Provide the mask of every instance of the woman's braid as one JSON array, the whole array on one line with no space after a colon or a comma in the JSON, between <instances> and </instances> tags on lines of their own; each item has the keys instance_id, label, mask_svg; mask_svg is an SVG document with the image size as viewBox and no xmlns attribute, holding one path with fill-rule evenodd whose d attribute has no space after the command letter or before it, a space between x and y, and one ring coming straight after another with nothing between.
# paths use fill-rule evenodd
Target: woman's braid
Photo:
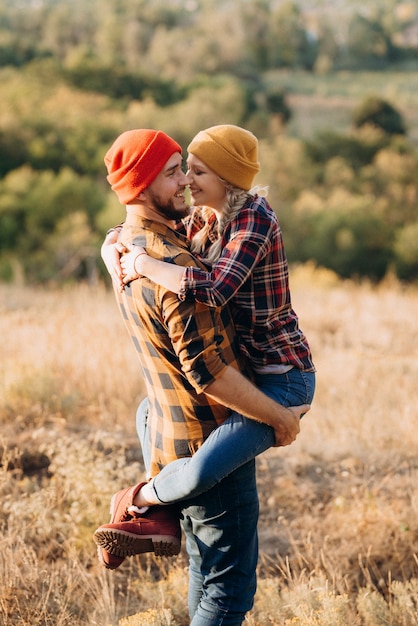
<instances>
[{"instance_id":1,"label":"woman's braid","mask_svg":"<svg viewBox=\"0 0 418 626\"><path fill-rule=\"evenodd\" d=\"M207 263L213 266L219 258L221 254L221 248L223 235L229 223L233 220L250 197L258 193L266 197L269 188L257 186L248 191L246 191L234 186L222 179L226 187L226 200L225 207L215 227L210 222L210 218L213 214L213 210L209 207L202 207L201 214L205 222L204 227L198 231L191 241L191 251L197 254L204 255ZM217 234L217 239L208 247L207 242L211 233L213 238L213 229Z\"/></svg>"},{"instance_id":2,"label":"woman's braid","mask_svg":"<svg viewBox=\"0 0 418 626\"><path fill-rule=\"evenodd\" d=\"M248 192L226 183L226 194L227 200L224 209L218 222L218 238L210 247L206 256L206 260L212 265L218 260L221 254L222 239L225 231L229 223L234 219L245 203L250 194Z\"/></svg>"}]
</instances>

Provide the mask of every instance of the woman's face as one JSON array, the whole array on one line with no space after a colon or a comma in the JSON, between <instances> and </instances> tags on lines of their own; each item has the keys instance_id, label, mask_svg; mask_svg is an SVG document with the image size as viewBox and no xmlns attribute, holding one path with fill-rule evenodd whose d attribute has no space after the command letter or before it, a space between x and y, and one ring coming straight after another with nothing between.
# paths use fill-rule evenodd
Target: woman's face
<instances>
[{"instance_id":1,"label":"woman's face","mask_svg":"<svg viewBox=\"0 0 418 626\"><path fill-rule=\"evenodd\" d=\"M187 175L189 179L190 191L193 205L198 206L207 206L219 212L223 210L226 200L226 189L225 185L212 170L205 165L205 163L192 154L189 154L187 161L188 170Z\"/></svg>"}]
</instances>

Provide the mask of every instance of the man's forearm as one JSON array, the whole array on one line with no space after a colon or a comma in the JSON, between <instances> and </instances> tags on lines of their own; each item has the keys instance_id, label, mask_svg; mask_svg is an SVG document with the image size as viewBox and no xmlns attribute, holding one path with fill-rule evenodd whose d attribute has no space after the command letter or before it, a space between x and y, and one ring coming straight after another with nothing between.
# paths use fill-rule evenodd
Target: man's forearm
<instances>
[{"instance_id":1,"label":"man's forearm","mask_svg":"<svg viewBox=\"0 0 418 626\"><path fill-rule=\"evenodd\" d=\"M286 408L270 398L257 388L238 371L229 365L216 380L205 389L205 393L221 404L249 418L266 424L272 427L275 432L276 446L286 446L293 442L300 431L300 417L310 409L309 405Z\"/></svg>"},{"instance_id":2,"label":"man's forearm","mask_svg":"<svg viewBox=\"0 0 418 626\"><path fill-rule=\"evenodd\" d=\"M221 376L212 383L205 389L205 393L221 404L251 419L262 422L271 426L275 427L279 418L287 419L289 415L289 410L272 399L267 396L232 366L228 366L223 372Z\"/></svg>"}]
</instances>

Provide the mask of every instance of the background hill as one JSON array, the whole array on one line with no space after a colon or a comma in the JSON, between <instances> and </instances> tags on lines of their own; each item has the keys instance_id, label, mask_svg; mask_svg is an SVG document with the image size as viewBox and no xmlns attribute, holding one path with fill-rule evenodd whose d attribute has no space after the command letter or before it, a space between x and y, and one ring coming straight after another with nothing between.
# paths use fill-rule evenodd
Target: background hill
<instances>
[{"instance_id":1,"label":"background hill","mask_svg":"<svg viewBox=\"0 0 418 626\"><path fill-rule=\"evenodd\" d=\"M120 220L123 212L107 186L102 156L119 132L134 127L158 127L169 133L185 147L199 129L218 123L235 123L247 127L259 137L262 169L257 182L269 186L269 200L279 216L290 261L301 263L310 260L345 277L367 277L377 282L390 272L405 281L416 281L418 267L417 170L418 114L417 62L418 54L418 11L416 3L396 0L327 2L188 0L136 0L126 3L115 0L51 0L14 2L7 0L0 7L0 281L54 284L86 278L92 284L104 277L98 251L106 229Z\"/></svg>"}]
</instances>

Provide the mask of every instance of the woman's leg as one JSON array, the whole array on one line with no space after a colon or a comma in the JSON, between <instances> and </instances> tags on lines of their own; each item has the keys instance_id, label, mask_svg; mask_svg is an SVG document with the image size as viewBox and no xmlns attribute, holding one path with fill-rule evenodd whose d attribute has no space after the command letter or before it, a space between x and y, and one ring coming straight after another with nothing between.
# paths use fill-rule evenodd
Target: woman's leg
<instances>
[{"instance_id":1,"label":"woman's leg","mask_svg":"<svg viewBox=\"0 0 418 626\"><path fill-rule=\"evenodd\" d=\"M315 392L316 375L312 372L305 372L294 368L283 374L265 374L256 376L255 383L264 393L284 406L296 406L304 404L311 404L313 400Z\"/></svg>"},{"instance_id":2,"label":"woman's leg","mask_svg":"<svg viewBox=\"0 0 418 626\"><path fill-rule=\"evenodd\" d=\"M176 460L167 465L149 484L158 502L165 504L198 496L210 489L236 469L273 445L275 440L273 429L267 425L247 419L239 414L233 413L226 421L213 431L205 442L192 457Z\"/></svg>"},{"instance_id":3,"label":"woman's leg","mask_svg":"<svg viewBox=\"0 0 418 626\"><path fill-rule=\"evenodd\" d=\"M144 494L150 495L150 502L167 504L199 495L210 489L233 471L269 448L275 443L274 430L266 425L246 418L234 412L225 422L212 432L206 441L192 457L176 460L166 466L146 487ZM315 384L315 375L292 368L288 373L277 375L264 375L257 378L257 386L268 395L284 406L294 406L312 402Z\"/></svg>"}]
</instances>

